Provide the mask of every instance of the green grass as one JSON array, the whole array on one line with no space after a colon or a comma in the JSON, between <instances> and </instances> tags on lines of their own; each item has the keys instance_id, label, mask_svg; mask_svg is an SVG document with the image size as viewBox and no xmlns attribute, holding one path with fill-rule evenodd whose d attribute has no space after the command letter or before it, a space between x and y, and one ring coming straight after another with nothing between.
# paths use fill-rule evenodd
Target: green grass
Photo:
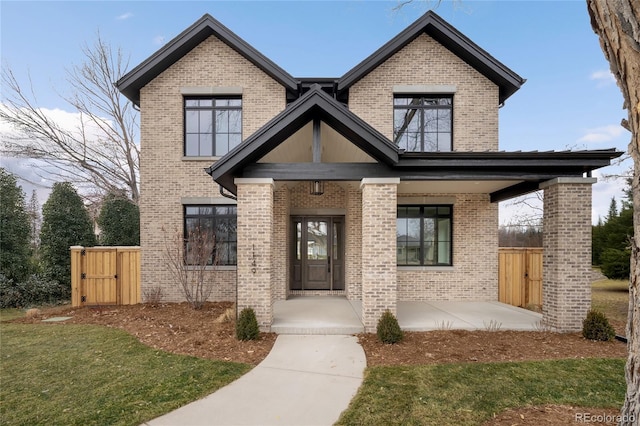
<instances>
[{"instance_id":1,"label":"green grass","mask_svg":"<svg viewBox=\"0 0 640 426\"><path fill-rule=\"evenodd\" d=\"M16 308L7 308L3 309L0 309L0 322L6 321L10 321L14 319L20 318L25 316L25 310Z\"/></svg>"},{"instance_id":2,"label":"green grass","mask_svg":"<svg viewBox=\"0 0 640 426\"><path fill-rule=\"evenodd\" d=\"M510 363L462 364L452 364L406 367L374 367L367 369L365 380L349 407L340 418L337 424L346 425L381 424L392 425L468 425L481 424L496 414L508 408L545 404L564 404L588 407L621 407L625 393L624 360L610 359L584 359Z\"/></svg>"},{"instance_id":3,"label":"green grass","mask_svg":"<svg viewBox=\"0 0 640 426\"><path fill-rule=\"evenodd\" d=\"M600 311L606 315L608 319L621 322L626 324L628 312L629 297L628 290L629 283L628 280L613 280L607 279L605 280L597 281L592 284L592 308Z\"/></svg>"},{"instance_id":4,"label":"green grass","mask_svg":"<svg viewBox=\"0 0 640 426\"><path fill-rule=\"evenodd\" d=\"M80 325L25 325L1 323L0 328L0 416L3 425L61 424L70 425L137 425L206 395L236 379L249 370L251 366L235 363L214 361L175 355L147 347L125 332L104 327Z\"/></svg>"}]
</instances>

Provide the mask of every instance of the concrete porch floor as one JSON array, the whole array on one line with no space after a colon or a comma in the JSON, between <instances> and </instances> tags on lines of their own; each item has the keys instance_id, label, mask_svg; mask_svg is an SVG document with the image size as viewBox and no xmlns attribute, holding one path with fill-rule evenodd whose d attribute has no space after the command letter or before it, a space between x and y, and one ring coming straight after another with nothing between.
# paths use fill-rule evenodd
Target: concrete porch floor
<instances>
[{"instance_id":1,"label":"concrete porch floor","mask_svg":"<svg viewBox=\"0 0 640 426\"><path fill-rule=\"evenodd\" d=\"M537 330L542 318L541 314L495 301L486 302L474 301L467 302L434 301L430 302L398 302L397 313L398 322L403 330L412 331L423 331L449 329L478 330L496 329L503 330ZM364 329L361 319L362 315L362 301L350 301L340 296L322 296L314 297L296 296L284 301L275 301L273 308L273 320L271 331L280 334L351 334L362 333Z\"/></svg>"}]
</instances>

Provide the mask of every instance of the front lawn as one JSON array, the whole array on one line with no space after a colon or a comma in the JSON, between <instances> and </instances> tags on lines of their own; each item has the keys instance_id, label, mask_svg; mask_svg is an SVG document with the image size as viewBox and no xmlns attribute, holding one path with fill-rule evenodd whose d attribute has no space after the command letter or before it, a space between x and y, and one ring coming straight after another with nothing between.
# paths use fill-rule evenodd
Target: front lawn
<instances>
[{"instance_id":1,"label":"front lawn","mask_svg":"<svg viewBox=\"0 0 640 426\"><path fill-rule=\"evenodd\" d=\"M0 328L0 383L0 417L3 425L61 424L72 425L108 424L113 425L137 425L206 395L238 378L251 368L245 364L209 360L171 354L145 346L126 332L100 326L74 325L30 325L1 323Z\"/></svg>"},{"instance_id":2,"label":"front lawn","mask_svg":"<svg viewBox=\"0 0 640 426\"><path fill-rule=\"evenodd\" d=\"M504 363L475 363L410 366L381 366L368 368L364 382L356 396L337 422L341 425L479 425L508 408L548 404L561 404L585 407L619 408L623 403L625 391L624 359L583 359Z\"/></svg>"},{"instance_id":3,"label":"front lawn","mask_svg":"<svg viewBox=\"0 0 640 426\"><path fill-rule=\"evenodd\" d=\"M614 280L606 279L597 281L592 284L592 308L603 312L607 317L616 330L617 334L622 335L626 335L625 330L627 319L629 303L629 280Z\"/></svg>"}]
</instances>

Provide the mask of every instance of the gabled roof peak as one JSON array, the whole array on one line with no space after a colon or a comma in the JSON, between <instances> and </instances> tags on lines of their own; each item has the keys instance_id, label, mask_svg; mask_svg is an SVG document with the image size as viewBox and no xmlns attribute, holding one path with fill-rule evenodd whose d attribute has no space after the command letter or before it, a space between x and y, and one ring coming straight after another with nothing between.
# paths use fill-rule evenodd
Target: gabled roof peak
<instances>
[{"instance_id":1,"label":"gabled roof peak","mask_svg":"<svg viewBox=\"0 0 640 426\"><path fill-rule=\"evenodd\" d=\"M430 10L423 15L384 45L341 77L338 84L338 92L346 90L374 69L422 34L426 33L499 86L499 99L501 103L519 89L526 80L521 77L477 45L434 12Z\"/></svg>"},{"instance_id":2,"label":"gabled roof peak","mask_svg":"<svg viewBox=\"0 0 640 426\"><path fill-rule=\"evenodd\" d=\"M117 83L118 89L134 103L139 104L139 90L210 36L214 35L219 39L284 86L288 91L297 91L298 87L297 80L218 21L209 14L204 14L203 16L144 61L120 79Z\"/></svg>"}]
</instances>

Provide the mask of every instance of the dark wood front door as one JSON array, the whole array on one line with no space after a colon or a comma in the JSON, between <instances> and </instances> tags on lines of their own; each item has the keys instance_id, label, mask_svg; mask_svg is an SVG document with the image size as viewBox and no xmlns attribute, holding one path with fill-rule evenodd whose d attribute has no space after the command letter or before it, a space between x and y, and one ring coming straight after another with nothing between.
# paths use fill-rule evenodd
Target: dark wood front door
<instances>
[{"instance_id":1,"label":"dark wood front door","mask_svg":"<svg viewBox=\"0 0 640 426\"><path fill-rule=\"evenodd\" d=\"M344 217L322 217L306 216L306 217L292 217L292 263L291 290L344 290Z\"/></svg>"}]
</instances>

